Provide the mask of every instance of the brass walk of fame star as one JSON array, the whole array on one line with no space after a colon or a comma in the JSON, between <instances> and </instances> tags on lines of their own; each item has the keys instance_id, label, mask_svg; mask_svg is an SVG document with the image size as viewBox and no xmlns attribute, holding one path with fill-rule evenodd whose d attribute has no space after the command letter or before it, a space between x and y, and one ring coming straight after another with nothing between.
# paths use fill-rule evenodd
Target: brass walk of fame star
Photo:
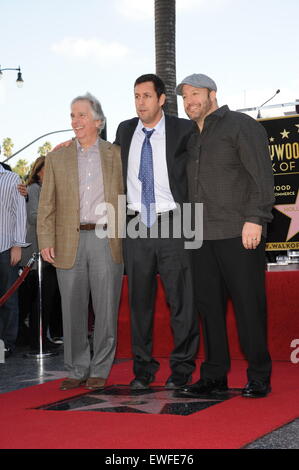
<instances>
[{"instance_id":1,"label":"brass walk of fame star","mask_svg":"<svg viewBox=\"0 0 299 470\"><path fill-rule=\"evenodd\" d=\"M164 414L182 416L187 416L205 409L211 406L217 405L225 401L239 396L241 389L234 388L220 394L216 394L203 395L197 398L184 396L179 390L167 390L162 387L157 386L144 390L131 390L129 386L122 385L109 386L103 390L96 390L92 392L81 394L75 397L39 407L38 409L61 411L107 412L120 413L157 414Z\"/></svg>"},{"instance_id":2,"label":"brass walk of fame star","mask_svg":"<svg viewBox=\"0 0 299 470\"><path fill-rule=\"evenodd\" d=\"M84 396L90 396L94 399L98 400L98 403L90 404L92 405L87 404L75 408L76 411L99 411L107 409L126 407L130 407L141 412L149 414L160 414L166 405L173 403L184 402L187 407L189 403L212 402L222 401L222 398L203 399L205 398L190 398L184 397L178 398L173 396L173 393L163 389L163 390L154 391L153 393L133 396L123 395L110 395L101 394L97 395L93 394L89 394Z\"/></svg>"},{"instance_id":3,"label":"brass walk of fame star","mask_svg":"<svg viewBox=\"0 0 299 470\"><path fill-rule=\"evenodd\" d=\"M290 222L289 228L286 240L287 241L296 235L299 231L299 192L298 190L296 200L294 204L282 204L276 205L273 207L291 219Z\"/></svg>"},{"instance_id":4,"label":"brass walk of fame star","mask_svg":"<svg viewBox=\"0 0 299 470\"><path fill-rule=\"evenodd\" d=\"M280 134L282 135L282 139L285 138L289 138L289 135L290 131L287 131L285 128L282 133L281 131Z\"/></svg>"}]
</instances>

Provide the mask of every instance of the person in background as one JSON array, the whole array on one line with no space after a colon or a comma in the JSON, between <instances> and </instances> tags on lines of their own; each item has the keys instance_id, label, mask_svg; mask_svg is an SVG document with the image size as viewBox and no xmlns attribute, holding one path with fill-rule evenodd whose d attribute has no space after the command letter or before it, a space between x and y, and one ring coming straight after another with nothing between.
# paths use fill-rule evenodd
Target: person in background
<instances>
[{"instance_id":1,"label":"person in background","mask_svg":"<svg viewBox=\"0 0 299 470\"><path fill-rule=\"evenodd\" d=\"M265 283L265 248L266 226L272 219L272 209L274 201L274 180L269 152L267 135L262 125L247 115L232 111L225 105L219 108L216 96L217 88L214 80L203 74L194 74L185 78L176 88L177 94L182 96L185 110L190 119L196 122L198 129L191 138L188 145L189 157L188 168L190 195L192 201L203 203L203 245L194 254L196 258L196 279L198 297L197 304L202 320L205 349L205 359L201 366L199 381L182 389L184 396L193 397L227 390L227 376L230 366L230 360L226 328L226 307L228 294L232 299L237 320L240 342L248 363L247 376L249 381L242 391L243 397L266 397L271 390L271 360L267 345L267 321Z\"/></svg>"},{"instance_id":2,"label":"person in background","mask_svg":"<svg viewBox=\"0 0 299 470\"><path fill-rule=\"evenodd\" d=\"M20 182L18 175L0 165L0 297L2 297L18 278L18 268L21 257L21 247L26 246L26 213L25 200L17 190L17 186ZM18 331L18 291L16 290L4 304L0 308L0 339L4 341L6 357L12 354L15 348Z\"/></svg>"},{"instance_id":3,"label":"person in background","mask_svg":"<svg viewBox=\"0 0 299 470\"><path fill-rule=\"evenodd\" d=\"M42 342L44 351L55 349L56 345L47 336L62 336L62 319L60 293L57 280L56 271L52 264L43 261L42 267ZM40 332L39 331L39 318L40 314L38 304L39 299L38 292L38 283L37 263L35 262L29 274L19 288L19 337L18 342L21 344L28 341L32 350L39 349ZM41 155L34 163L31 172L29 176L27 190L28 198L26 206L27 214L27 231L26 240L31 246L22 249L22 254L21 265L25 266L33 254L39 252L36 228L39 199L42 186L44 173L45 157ZM25 323L27 316L29 317L29 329ZM52 324L56 324L56 331L51 330Z\"/></svg>"},{"instance_id":4,"label":"person in background","mask_svg":"<svg viewBox=\"0 0 299 470\"><path fill-rule=\"evenodd\" d=\"M26 198L27 198L28 194L26 184L25 184L22 182L20 182L17 186L17 188L20 194ZM9 171L12 171L11 166L3 162L0 162L0 165L5 169Z\"/></svg>"}]
</instances>

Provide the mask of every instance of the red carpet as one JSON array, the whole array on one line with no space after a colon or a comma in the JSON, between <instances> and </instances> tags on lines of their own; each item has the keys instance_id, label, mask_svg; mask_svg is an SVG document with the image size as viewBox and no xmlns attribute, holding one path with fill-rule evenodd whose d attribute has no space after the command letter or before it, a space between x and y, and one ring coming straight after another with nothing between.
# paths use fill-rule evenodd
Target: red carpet
<instances>
[{"instance_id":1,"label":"red carpet","mask_svg":"<svg viewBox=\"0 0 299 470\"><path fill-rule=\"evenodd\" d=\"M299 338L298 292L299 290L299 271L286 271L284 272L266 272L266 279L268 308L268 340L270 352L273 360L284 360L289 361L292 350L290 346L293 339ZM154 328L154 341L153 348L154 354L158 357L168 357L173 347L173 343L169 318L169 309L165 300L165 296L162 284L158 275L158 283L156 309ZM128 297L127 278L124 277L123 287L119 313L118 344L117 353L117 357L122 358L126 358L131 357L131 345ZM240 349L234 313L231 302L228 306L227 318L228 332L231 358L235 359L245 359ZM203 357L203 348L202 341L198 357Z\"/></svg>"},{"instance_id":2,"label":"red carpet","mask_svg":"<svg viewBox=\"0 0 299 470\"><path fill-rule=\"evenodd\" d=\"M82 390L63 392L58 389L60 381L55 381L0 395L0 448L5 449L238 449L299 416L299 408L298 365L287 362L275 362L273 369L273 391L267 398L254 400L236 397L189 416L139 414L129 413L109 413L85 411L49 411L33 409L43 405L78 395ZM110 384L127 384L132 378L131 361L114 366L109 380ZM246 365L241 359L232 362L232 371L229 377L229 387L240 388L246 383L245 373ZM162 359L156 385L163 385L169 373L168 363L167 359Z\"/></svg>"}]
</instances>

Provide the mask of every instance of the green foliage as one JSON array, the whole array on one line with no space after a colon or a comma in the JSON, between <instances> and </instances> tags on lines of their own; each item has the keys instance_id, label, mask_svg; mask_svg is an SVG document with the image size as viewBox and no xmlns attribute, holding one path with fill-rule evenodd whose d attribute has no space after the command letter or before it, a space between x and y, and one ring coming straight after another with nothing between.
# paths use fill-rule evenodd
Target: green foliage
<instances>
[{"instance_id":1,"label":"green foliage","mask_svg":"<svg viewBox=\"0 0 299 470\"><path fill-rule=\"evenodd\" d=\"M46 141L43 145L38 148L38 152L39 156L46 156L52 149L52 144L50 142Z\"/></svg>"},{"instance_id":2,"label":"green foliage","mask_svg":"<svg viewBox=\"0 0 299 470\"><path fill-rule=\"evenodd\" d=\"M16 165L12 170L18 174L23 181L26 181L26 179L30 171L30 166L26 159L20 159L16 164Z\"/></svg>"},{"instance_id":3,"label":"green foliage","mask_svg":"<svg viewBox=\"0 0 299 470\"><path fill-rule=\"evenodd\" d=\"M12 170L17 173L24 182L27 180L31 170L34 163L29 164L27 160L23 159L19 159L15 165ZM2 155L4 160L12 155L12 151L14 144L11 138L8 137L3 139L2 144ZM38 157L42 156L46 156L52 149L52 145L49 141L45 141L43 145L38 148Z\"/></svg>"},{"instance_id":4,"label":"green foliage","mask_svg":"<svg viewBox=\"0 0 299 470\"><path fill-rule=\"evenodd\" d=\"M12 154L12 149L14 146L13 142L11 138L7 137L8 138L4 138L2 142L3 156L6 158L11 156Z\"/></svg>"}]
</instances>

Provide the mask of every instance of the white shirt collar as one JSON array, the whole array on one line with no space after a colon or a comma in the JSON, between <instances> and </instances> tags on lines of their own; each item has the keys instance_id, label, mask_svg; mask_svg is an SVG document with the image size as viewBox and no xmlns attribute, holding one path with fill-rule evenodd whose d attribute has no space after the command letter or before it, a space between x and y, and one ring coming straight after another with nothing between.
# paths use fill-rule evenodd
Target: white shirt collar
<instances>
[{"instance_id":1,"label":"white shirt collar","mask_svg":"<svg viewBox=\"0 0 299 470\"><path fill-rule=\"evenodd\" d=\"M154 127L155 131L156 136L157 134L164 135L165 133L165 115L163 109L162 112L162 116L160 120L156 125L156 126ZM143 136L143 134L144 134L142 130L144 127L148 130L152 130L149 128L148 128L145 126L144 125L140 119L139 119L137 127L137 130L141 132Z\"/></svg>"},{"instance_id":2,"label":"white shirt collar","mask_svg":"<svg viewBox=\"0 0 299 470\"><path fill-rule=\"evenodd\" d=\"M85 152L92 149L98 148L99 144L99 137L98 137L95 143L86 149L81 146L80 142L76 138L77 151L84 152Z\"/></svg>"}]
</instances>

